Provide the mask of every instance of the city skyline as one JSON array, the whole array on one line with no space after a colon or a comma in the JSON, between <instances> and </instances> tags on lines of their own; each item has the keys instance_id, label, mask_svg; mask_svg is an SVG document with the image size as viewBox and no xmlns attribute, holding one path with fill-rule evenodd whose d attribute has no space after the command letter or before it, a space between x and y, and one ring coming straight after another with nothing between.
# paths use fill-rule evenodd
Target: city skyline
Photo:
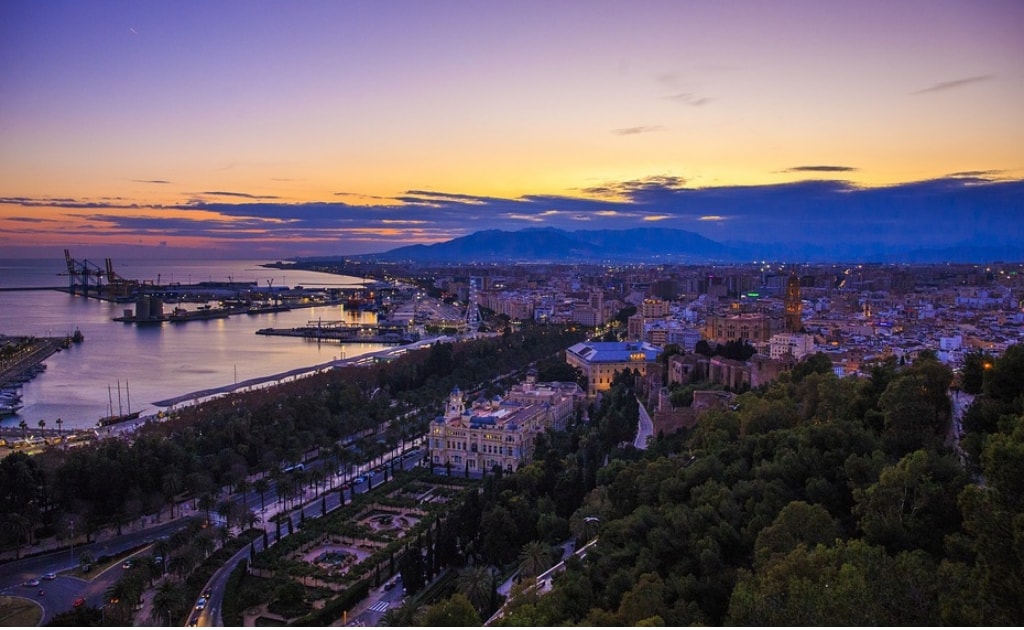
<instances>
[{"instance_id":1,"label":"city skyline","mask_svg":"<svg viewBox=\"0 0 1024 630\"><path fill-rule=\"evenodd\" d=\"M651 2L637 4L351 3L5 3L0 9L0 53L7 69L0 77L0 244L6 257L48 256L66 246L113 255L189 255L201 250L221 258L360 254L446 240L484 229L622 229L638 227L685 229L722 242L829 237L874 238L898 248L909 230L927 245L1020 241L1024 178L1024 41L1024 6L1014 2L729 3Z\"/></svg>"}]
</instances>

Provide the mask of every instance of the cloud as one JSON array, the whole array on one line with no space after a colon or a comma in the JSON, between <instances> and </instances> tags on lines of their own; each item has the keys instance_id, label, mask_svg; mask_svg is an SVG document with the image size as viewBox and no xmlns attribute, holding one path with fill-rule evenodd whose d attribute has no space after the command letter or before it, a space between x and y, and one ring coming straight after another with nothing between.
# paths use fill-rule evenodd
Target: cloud
<instances>
[{"instance_id":1,"label":"cloud","mask_svg":"<svg viewBox=\"0 0 1024 630\"><path fill-rule=\"evenodd\" d=\"M791 167L782 172L850 172L859 170L855 167L832 165L807 165L803 166Z\"/></svg>"},{"instance_id":2,"label":"cloud","mask_svg":"<svg viewBox=\"0 0 1024 630\"><path fill-rule=\"evenodd\" d=\"M212 196L233 197L249 199L280 199L280 197L271 195L260 195L240 192L218 191L206 191L196 194Z\"/></svg>"},{"instance_id":3,"label":"cloud","mask_svg":"<svg viewBox=\"0 0 1024 630\"><path fill-rule=\"evenodd\" d=\"M165 205L88 198L0 197L0 232L45 235L56 245L73 236L119 239L129 243L140 237L154 240L220 242L240 253L253 243L281 252L275 256L383 251L405 244L437 242L485 229L522 229L525 224L574 230L584 226L618 229L657 225L657 229L685 229L719 240L742 242L792 242L795 234L803 242L834 244L839 235L844 244L884 241L917 248L962 240L998 243L1024 242L1024 218L1019 211L1024 194L1024 180L986 179L991 171L964 171L949 177L866 189L844 181L816 179L759 186L688 187L686 178L672 173L603 183L565 195L526 195L509 198L430 190L410 190L393 198L337 201L285 202L241 194L219 199L197 199ZM845 167L813 165L794 168L796 172L844 172ZM11 213L10 206L31 209ZM33 208L45 208L37 219Z\"/></svg>"},{"instance_id":4,"label":"cloud","mask_svg":"<svg viewBox=\"0 0 1024 630\"><path fill-rule=\"evenodd\" d=\"M986 181L990 181L996 177L1001 175L1007 171L996 169L993 170L985 170L963 171L949 174L947 177L952 178L961 178L982 179Z\"/></svg>"},{"instance_id":5,"label":"cloud","mask_svg":"<svg viewBox=\"0 0 1024 630\"><path fill-rule=\"evenodd\" d=\"M713 100L709 97L702 97L689 92L680 92L664 97L670 100L679 103L695 107L703 106Z\"/></svg>"},{"instance_id":6,"label":"cloud","mask_svg":"<svg viewBox=\"0 0 1024 630\"><path fill-rule=\"evenodd\" d=\"M925 88L912 92L914 95L938 92L962 87L990 80L993 78L993 75L980 75L976 76L937 83Z\"/></svg>"},{"instance_id":7,"label":"cloud","mask_svg":"<svg viewBox=\"0 0 1024 630\"><path fill-rule=\"evenodd\" d=\"M635 135L647 133L651 133L663 131L665 128L659 125L655 125L651 126L638 126L616 129L612 130L612 133L616 135Z\"/></svg>"},{"instance_id":8,"label":"cloud","mask_svg":"<svg viewBox=\"0 0 1024 630\"><path fill-rule=\"evenodd\" d=\"M155 179L133 179L130 181L137 183L156 184L165 185L173 183L169 180Z\"/></svg>"}]
</instances>

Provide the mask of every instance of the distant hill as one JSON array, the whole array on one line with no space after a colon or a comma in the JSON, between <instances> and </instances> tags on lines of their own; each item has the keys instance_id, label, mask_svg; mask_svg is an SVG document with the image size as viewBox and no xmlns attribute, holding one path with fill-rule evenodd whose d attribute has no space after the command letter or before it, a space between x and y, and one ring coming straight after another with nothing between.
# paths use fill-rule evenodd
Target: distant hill
<instances>
[{"instance_id":1,"label":"distant hill","mask_svg":"<svg viewBox=\"0 0 1024 630\"><path fill-rule=\"evenodd\" d=\"M941 247L910 247L881 243L852 243L837 239L827 243L801 241L784 243L717 242L692 232L677 229L641 228L618 230L587 230L567 231L554 228L529 228L517 231L485 230L436 244L406 246L381 253L345 257L357 260L435 264L538 262L669 262L673 263L748 262L755 260L777 260L808 262L858 262L913 263L1024 261L1024 246L991 244L983 245L973 242Z\"/></svg>"},{"instance_id":2,"label":"distant hill","mask_svg":"<svg viewBox=\"0 0 1024 630\"><path fill-rule=\"evenodd\" d=\"M732 259L734 255L726 246L689 231L646 228L622 230L566 231L553 228L529 228L518 231L486 230L441 243L401 247L383 253L353 257L380 261L434 263L543 261L556 262L576 261L625 260L646 261L658 259L669 259L679 262L691 262Z\"/></svg>"}]
</instances>

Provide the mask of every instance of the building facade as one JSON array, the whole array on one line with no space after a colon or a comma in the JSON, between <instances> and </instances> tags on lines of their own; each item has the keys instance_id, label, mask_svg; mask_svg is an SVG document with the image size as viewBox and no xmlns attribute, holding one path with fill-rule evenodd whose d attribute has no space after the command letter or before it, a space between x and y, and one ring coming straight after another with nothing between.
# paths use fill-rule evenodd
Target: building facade
<instances>
[{"instance_id":1,"label":"building facade","mask_svg":"<svg viewBox=\"0 0 1024 630\"><path fill-rule=\"evenodd\" d=\"M650 365L660 368L656 361L661 351L660 347L644 342L596 342L589 341L576 344L566 350L566 360L569 364L580 369L587 379L587 397L593 397L601 392L609 390L616 374L628 369L638 371L642 376L646 375Z\"/></svg>"},{"instance_id":2,"label":"building facade","mask_svg":"<svg viewBox=\"0 0 1024 630\"><path fill-rule=\"evenodd\" d=\"M470 472L489 472L497 466L511 472L531 461L537 435L548 428L563 428L574 412L577 401L583 400L583 392L576 383L537 383L528 377L527 382L513 388L505 398L478 399L467 409L461 392L455 387L448 399L445 414L431 422L427 443L432 464Z\"/></svg>"}]
</instances>

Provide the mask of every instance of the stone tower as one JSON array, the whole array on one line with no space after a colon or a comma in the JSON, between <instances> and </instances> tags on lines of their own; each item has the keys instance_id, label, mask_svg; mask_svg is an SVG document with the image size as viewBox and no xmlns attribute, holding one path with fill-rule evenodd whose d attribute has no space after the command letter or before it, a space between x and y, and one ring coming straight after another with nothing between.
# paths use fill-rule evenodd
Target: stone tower
<instances>
[{"instance_id":1,"label":"stone tower","mask_svg":"<svg viewBox=\"0 0 1024 630\"><path fill-rule=\"evenodd\" d=\"M799 332L802 328L802 323L801 319L802 311L800 280L794 271L789 277L786 285L785 302L785 322L787 332Z\"/></svg>"}]
</instances>

